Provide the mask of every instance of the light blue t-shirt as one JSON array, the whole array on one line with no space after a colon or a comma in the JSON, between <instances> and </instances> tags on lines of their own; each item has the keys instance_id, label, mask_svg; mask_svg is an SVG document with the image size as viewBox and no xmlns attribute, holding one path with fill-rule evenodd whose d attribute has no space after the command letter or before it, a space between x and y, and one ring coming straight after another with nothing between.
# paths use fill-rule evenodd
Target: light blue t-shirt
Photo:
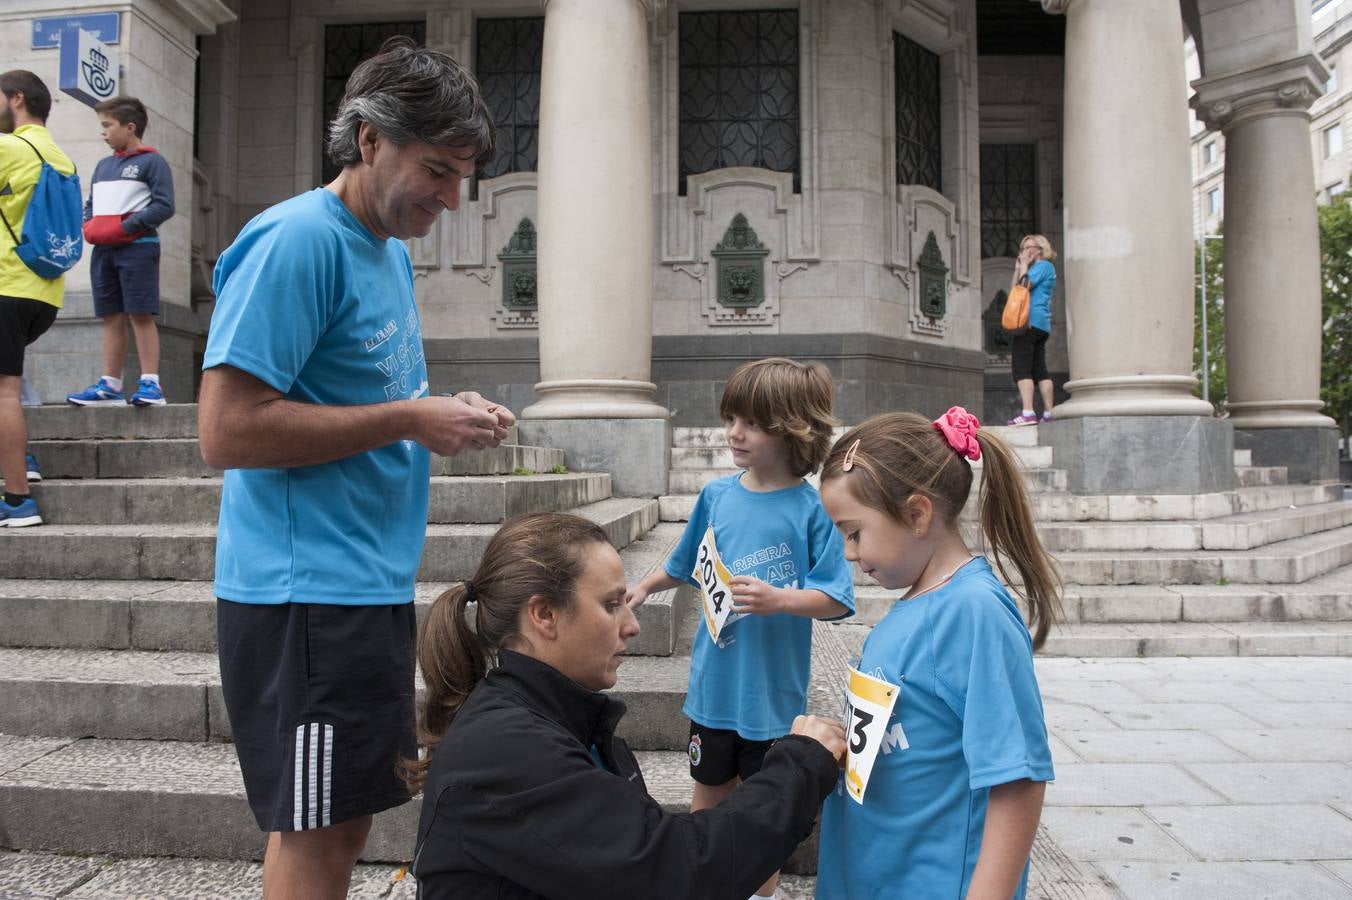
<instances>
[{"instance_id":1,"label":"light blue t-shirt","mask_svg":"<svg viewBox=\"0 0 1352 900\"><path fill-rule=\"evenodd\" d=\"M1038 260L1029 270L1027 275L1029 283L1029 325L1050 334L1052 325L1052 300L1057 276L1053 264L1046 260Z\"/></svg>"},{"instance_id":2,"label":"light blue t-shirt","mask_svg":"<svg viewBox=\"0 0 1352 900\"><path fill-rule=\"evenodd\" d=\"M769 492L753 492L742 486L739 473L711 482L701 491L681 540L664 568L670 576L697 584L693 576L699 546L711 521L718 553L732 575L750 575L777 587L820 590L854 612L853 572L844 557L842 540L823 507L817 490L805 481L796 486ZM703 625L695 637L684 714L706 727L735 731L747 740L772 740L789 733L794 718L805 711L811 659L812 621L804 616L782 614L729 616L716 645Z\"/></svg>"},{"instance_id":3,"label":"light blue t-shirt","mask_svg":"<svg viewBox=\"0 0 1352 900\"><path fill-rule=\"evenodd\" d=\"M257 377L291 400L322 405L373 404L421 396L429 390L410 262L402 241L376 239L329 190L317 189L274 206L251 220L217 262L214 283L217 299L202 368L229 365ZM233 469L225 473L217 541L215 590L218 597L239 602L272 604L288 602L367 605L411 602L425 536L428 502L429 452L418 443L395 440L385 447L322 465L295 468Z\"/></svg>"},{"instance_id":4,"label":"light blue t-shirt","mask_svg":"<svg viewBox=\"0 0 1352 900\"><path fill-rule=\"evenodd\" d=\"M861 805L845 794L841 784L826 800L822 816L816 900L873 900L880 897L964 898L980 851L990 787L1018 780L1051 781L1054 776L1028 630L1012 597L996 579L986 558L977 557L962 567L944 587L894 605L865 641L859 669L901 687ZM1026 864L1017 897L1024 898L1028 872Z\"/></svg>"}]
</instances>

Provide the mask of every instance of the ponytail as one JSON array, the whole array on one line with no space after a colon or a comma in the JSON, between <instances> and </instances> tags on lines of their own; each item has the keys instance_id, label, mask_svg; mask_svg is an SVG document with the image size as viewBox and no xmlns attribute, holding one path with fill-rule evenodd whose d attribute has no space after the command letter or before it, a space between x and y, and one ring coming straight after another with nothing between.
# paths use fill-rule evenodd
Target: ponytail
<instances>
[{"instance_id":1,"label":"ponytail","mask_svg":"<svg viewBox=\"0 0 1352 900\"><path fill-rule=\"evenodd\" d=\"M598 524L577 516L560 513L537 513L518 516L503 524L486 547L471 581L448 589L435 600L419 629L417 657L425 686L424 698L419 709L416 734L423 751L416 759L400 759L397 770L412 794L420 791L425 784L434 753L471 693L488 673L500 648L510 648L518 642L520 613L532 597L542 597L555 607L568 610L575 600L575 586L582 573L588 547L595 543L609 543L606 533Z\"/></svg>"},{"instance_id":2,"label":"ponytail","mask_svg":"<svg viewBox=\"0 0 1352 900\"><path fill-rule=\"evenodd\" d=\"M1052 622L1060 618L1060 578L1053 560L1042 545L1037 533L1018 461L1010 446L984 428L975 433L982 452L983 470L978 501L980 528L1003 580L1023 597L1028 607L1028 623L1031 629L1034 649L1040 648L1045 641ZM1022 587L1016 589L1005 562L1007 558L1019 574Z\"/></svg>"}]
</instances>

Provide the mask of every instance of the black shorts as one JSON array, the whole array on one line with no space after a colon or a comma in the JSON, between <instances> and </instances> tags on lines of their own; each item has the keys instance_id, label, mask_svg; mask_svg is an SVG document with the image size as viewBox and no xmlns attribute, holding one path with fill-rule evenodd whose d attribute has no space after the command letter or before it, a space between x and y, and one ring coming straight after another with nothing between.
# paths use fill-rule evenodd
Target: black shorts
<instances>
[{"instance_id":1,"label":"black shorts","mask_svg":"<svg viewBox=\"0 0 1352 900\"><path fill-rule=\"evenodd\" d=\"M0 296L0 375L19 376L23 375L23 366L26 346L34 342L51 327L57 315L57 307L35 299Z\"/></svg>"},{"instance_id":2,"label":"black shorts","mask_svg":"<svg viewBox=\"0 0 1352 900\"><path fill-rule=\"evenodd\" d=\"M766 753L772 744L773 740L757 741L745 739L735 731L705 727L691 720L690 727L689 760L691 777L701 784L717 787L738 777L745 780L760 771Z\"/></svg>"},{"instance_id":3,"label":"black shorts","mask_svg":"<svg viewBox=\"0 0 1352 900\"><path fill-rule=\"evenodd\" d=\"M156 241L143 241L115 247L95 246L91 256L90 273L95 315L101 317L119 313L156 315L159 311L159 281L160 243Z\"/></svg>"},{"instance_id":4,"label":"black shorts","mask_svg":"<svg viewBox=\"0 0 1352 900\"><path fill-rule=\"evenodd\" d=\"M1011 361L1012 377L1015 382L1030 379L1038 382L1050 379L1046 363L1046 344L1050 333L1031 326L1022 334L1013 335L1011 346Z\"/></svg>"},{"instance_id":5,"label":"black shorts","mask_svg":"<svg viewBox=\"0 0 1352 900\"><path fill-rule=\"evenodd\" d=\"M414 604L363 606L315 604L247 604L218 599L218 641L223 693L249 803L263 832L311 830L379 812L410 800L396 770L400 759L416 756L414 729L414 646L416 627Z\"/></svg>"}]
</instances>

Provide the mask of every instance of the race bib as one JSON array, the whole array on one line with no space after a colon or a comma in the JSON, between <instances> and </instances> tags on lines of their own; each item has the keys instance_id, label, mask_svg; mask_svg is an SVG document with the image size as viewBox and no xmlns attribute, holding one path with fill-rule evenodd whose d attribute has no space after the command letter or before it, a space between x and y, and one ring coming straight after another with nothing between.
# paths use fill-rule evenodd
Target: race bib
<instances>
[{"instance_id":1,"label":"race bib","mask_svg":"<svg viewBox=\"0 0 1352 900\"><path fill-rule=\"evenodd\" d=\"M717 644L719 635L727 621L733 605L732 590L730 586L731 574L722 562L718 554L712 525L709 525L699 547L696 566L693 574L700 587L705 621L710 637Z\"/></svg>"},{"instance_id":2,"label":"race bib","mask_svg":"<svg viewBox=\"0 0 1352 900\"><path fill-rule=\"evenodd\" d=\"M849 796L861 805L878 754L886 735L887 725L900 692L899 687L850 667L846 693L846 711L847 751L845 773L845 785Z\"/></svg>"}]
</instances>

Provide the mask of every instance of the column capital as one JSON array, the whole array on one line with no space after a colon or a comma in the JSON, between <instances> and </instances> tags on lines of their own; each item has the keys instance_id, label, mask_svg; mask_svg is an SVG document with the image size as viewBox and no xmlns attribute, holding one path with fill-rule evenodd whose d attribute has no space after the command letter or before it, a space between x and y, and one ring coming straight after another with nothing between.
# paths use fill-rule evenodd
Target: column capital
<instances>
[{"instance_id":1,"label":"column capital","mask_svg":"<svg viewBox=\"0 0 1352 900\"><path fill-rule=\"evenodd\" d=\"M1305 114L1311 105L1323 92L1328 75L1327 70L1317 56L1309 54L1303 56L1239 73L1199 79L1191 83L1196 91L1189 103L1207 127L1214 130L1223 129L1254 117L1277 114Z\"/></svg>"},{"instance_id":2,"label":"column capital","mask_svg":"<svg viewBox=\"0 0 1352 900\"><path fill-rule=\"evenodd\" d=\"M1045 12L1054 15L1062 15L1067 13L1073 1L1074 0L1032 0L1032 2L1039 2Z\"/></svg>"}]
</instances>

